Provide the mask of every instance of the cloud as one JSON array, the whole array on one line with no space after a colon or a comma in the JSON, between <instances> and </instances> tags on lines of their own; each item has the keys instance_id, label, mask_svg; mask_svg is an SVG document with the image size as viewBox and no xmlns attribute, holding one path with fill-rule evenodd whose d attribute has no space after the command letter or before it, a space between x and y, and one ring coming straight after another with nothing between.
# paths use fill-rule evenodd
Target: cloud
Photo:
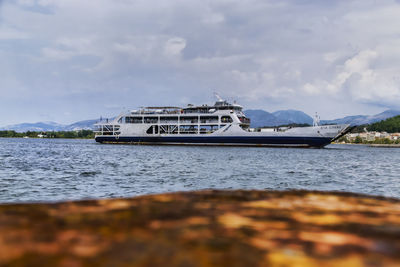
<instances>
[{"instance_id":1,"label":"cloud","mask_svg":"<svg viewBox=\"0 0 400 267\"><path fill-rule=\"evenodd\" d=\"M165 50L166 56L174 56L181 55L181 54L183 50L186 46L186 40L183 38L176 37L168 39L165 45Z\"/></svg>"},{"instance_id":2,"label":"cloud","mask_svg":"<svg viewBox=\"0 0 400 267\"><path fill-rule=\"evenodd\" d=\"M400 24L400 4L391 0L374 1L370 0L326 1L309 0L305 1L286 0L280 1L248 0L244 1L220 0L216 1L172 0L153 1L109 0L90 1L68 0L6 0L2 4L0 35L0 79L7 82L0 85L3 100L10 99L6 110L17 110L22 106L14 100L14 86L32 93L20 94L28 102L26 109L35 110L37 104L45 108L48 103L56 103L52 112L59 114L61 123L66 111L71 113L66 120L95 117L109 104L120 103L121 107L134 107L153 104L181 105L183 100L193 103L211 102L213 90L230 99L236 99L248 108L263 108L270 111L275 109L296 108L313 114L315 110L327 118L357 113L373 113L389 107L400 108L398 70L400 37L397 25Z\"/></svg>"},{"instance_id":3,"label":"cloud","mask_svg":"<svg viewBox=\"0 0 400 267\"><path fill-rule=\"evenodd\" d=\"M323 80L317 80L313 83L306 83L303 87L304 91L310 94L339 94L347 90L353 100L380 105L395 106L400 100L400 77L397 68L392 68L387 64L380 66L376 64L380 57L379 53L373 50L363 50L351 58L345 61L343 65L337 67L337 72L333 79L329 81Z\"/></svg>"},{"instance_id":4,"label":"cloud","mask_svg":"<svg viewBox=\"0 0 400 267\"><path fill-rule=\"evenodd\" d=\"M48 48L46 47L42 49L42 55L46 58L56 60L63 60L68 59L77 54L71 51L61 50L62 49Z\"/></svg>"},{"instance_id":5,"label":"cloud","mask_svg":"<svg viewBox=\"0 0 400 267\"><path fill-rule=\"evenodd\" d=\"M0 25L0 40L10 40L25 39L29 38L29 34L26 33L13 28L2 25Z\"/></svg>"},{"instance_id":6,"label":"cloud","mask_svg":"<svg viewBox=\"0 0 400 267\"><path fill-rule=\"evenodd\" d=\"M304 91L310 94L322 94L320 93L336 94L343 90L346 82L352 77L358 76L369 75L371 71L369 67L371 60L374 60L377 56L377 52L370 50L365 50L360 52L355 56L349 59L341 66L337 66L338 71L334 78L330 81L322 80L318 79L312 83L306 83L303 87Z\"/></svg>"}]
</instances>

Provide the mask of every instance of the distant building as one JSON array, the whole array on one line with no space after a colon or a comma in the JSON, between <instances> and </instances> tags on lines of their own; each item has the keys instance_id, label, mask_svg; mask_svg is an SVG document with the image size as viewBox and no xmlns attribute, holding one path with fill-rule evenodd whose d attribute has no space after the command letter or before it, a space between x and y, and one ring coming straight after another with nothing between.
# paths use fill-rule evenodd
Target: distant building
<instances>
[{"instance_id":1,"label":"distant building","mask_svg":"<svg viewBox=\"0 0 400 267\"><path fill-rule=\"evenodd\" d=\"M353 142L354 142L357 137L361 138L362 140L367 142L371 142L375 141L379 139L388 139L392 141L400 140L400 133L392 133L390 134L386 132L379 132L373 131L369 132L365 131L367 132L357 133L350 133L345 135L345 137L348 141Z\"/></svg>"}]
</instances>

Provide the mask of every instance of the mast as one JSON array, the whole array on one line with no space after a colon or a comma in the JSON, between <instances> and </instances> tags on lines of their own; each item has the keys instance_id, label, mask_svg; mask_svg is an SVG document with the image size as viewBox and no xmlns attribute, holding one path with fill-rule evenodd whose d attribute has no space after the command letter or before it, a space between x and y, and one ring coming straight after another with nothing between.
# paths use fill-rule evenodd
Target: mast
<instances>
[{"instance_id":1,"label":"mast","mask_svg":"<svg viewBox=\"0 0 400 267\"><path fill-rule=\"evenodd\" d=\"M320 117L317 113L316 111L313 121L313 127L319 126L320 122Z\"/></svg>"},{"instance_id":2,"label":"mast","mask_svg":"<svg viewBox=\"0 0 400 267\"><path fill-rule=\"evenodd\" d=\"M220 95L216 92L214 92L214 94L218 101L224 102L224 98L223 100Z\"/></svg>"}]
</instances>

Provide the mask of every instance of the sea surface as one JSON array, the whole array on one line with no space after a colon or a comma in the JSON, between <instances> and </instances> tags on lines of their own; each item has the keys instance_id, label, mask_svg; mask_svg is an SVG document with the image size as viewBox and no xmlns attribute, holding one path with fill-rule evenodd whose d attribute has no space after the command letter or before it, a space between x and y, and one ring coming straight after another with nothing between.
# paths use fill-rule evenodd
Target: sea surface
<instances>
[{"instance_id":1,"label":"sea surface","mask_svg":"<svg viewBox=\"0 0 400 267\"><path fill-rule=\"evenodd\" d=\"M165 146L111 145L98 144L93 140L39 139L0 138L0 203L42 202L68 200L126 197L149 194L204 189L271 189L275 190L296 189L344 191L400 198L400 148L381 148L353 145L331 145L323 149L310 149L231 147Z\"/></svg>"}]
</instances>

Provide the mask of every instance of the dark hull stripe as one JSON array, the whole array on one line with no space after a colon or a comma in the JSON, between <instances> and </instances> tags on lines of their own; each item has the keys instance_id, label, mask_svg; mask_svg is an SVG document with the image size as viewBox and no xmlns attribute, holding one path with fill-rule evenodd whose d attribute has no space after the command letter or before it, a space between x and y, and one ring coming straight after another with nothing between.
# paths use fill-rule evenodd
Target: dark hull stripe
<instances>
[{"instance_id":1,"label":"dark hull stripe","mask_svg":"<svg viewBox=\"0 0 400 267\"><path fill-rule=\"evenodd\" d=\"M190 137L128 137L100 136L95 138L96 141L102 143L123 143L156 144L164 144L207 145L248 145L283 146L292 146L296 147L300 146L313 147L323 147L331 143L332 138L318 137L266 137L254 136L252 137L236 136Z\"/></svg>"}]
</instances>

